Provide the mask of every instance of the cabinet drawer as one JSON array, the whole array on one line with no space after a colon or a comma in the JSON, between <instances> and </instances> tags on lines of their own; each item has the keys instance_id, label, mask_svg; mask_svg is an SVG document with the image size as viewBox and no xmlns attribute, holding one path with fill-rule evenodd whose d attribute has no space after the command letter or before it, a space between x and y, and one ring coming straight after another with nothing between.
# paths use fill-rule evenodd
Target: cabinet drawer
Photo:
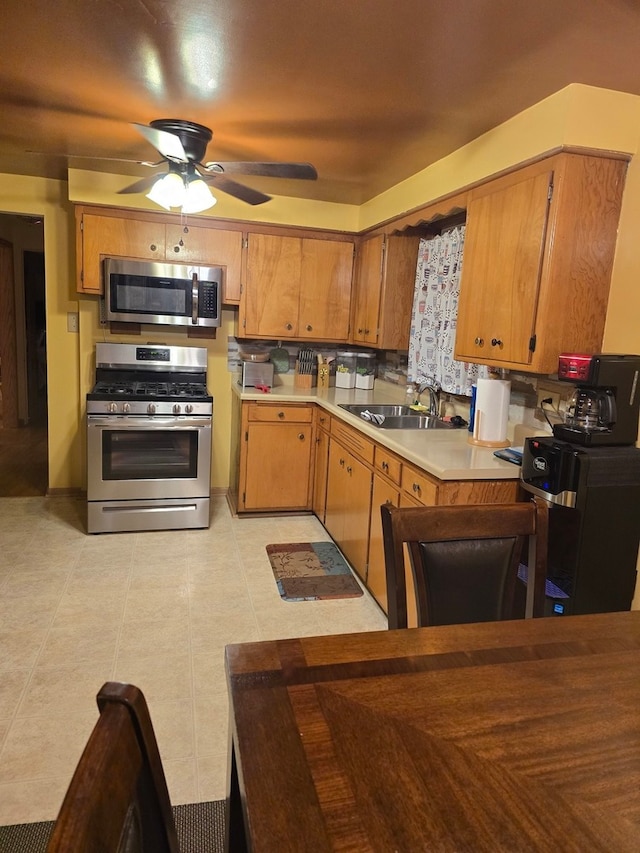
<instances>
[{"instance_id":1,"label":"cabinet drawer","mask_svg":"<svg viewBox=\"0 0 640 853\"><path fill-rule=\"evenodd\" d=\"M382 447L376 445L374 457L374 467L395 484L400 485L401 481L402 464L401 460Z\"/></svg>"},{"instance_id":2,"label":"cabinet drawer","mask_svg":"<svg viewBox=\"0 0 640 853\"><path fill-rule=\"evenodd\" d=\"M249 403L249 420L263 422L288 422L311 423L313 413L311 407L302 405L278 404Z\"/></svg>"},{"instance_id":3,"label":"cabinet drawer","mask_svg":"<svg viewBox=\"0 0 640 853\"><path fill-rule=\"evenodd\" d=\"M344 446L369 464L373 464L374 454L374 446L372 442L362 434L334 418L331 423L331 436L340 441Z\"/></svg>"},{"instance_id":4,"label":"cabinet drawer","mask_svg":"<svg viewBox=\"0 0 640 853\"><path fill-rule=\"evenodd\" d=\"M438 485L425 473L408 465L403 465L402 471L401 482L402 489L425 505L436 505L438 496Z\"/></svg>"}]
</instances>

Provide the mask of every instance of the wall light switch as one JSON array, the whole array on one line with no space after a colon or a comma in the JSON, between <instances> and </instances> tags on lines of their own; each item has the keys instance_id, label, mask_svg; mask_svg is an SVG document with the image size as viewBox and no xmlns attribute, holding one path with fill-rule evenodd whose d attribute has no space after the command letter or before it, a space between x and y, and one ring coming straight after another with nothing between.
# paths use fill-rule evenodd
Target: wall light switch
<instances>
[{"instance_id":1,"label":"wall light switch","mask_svg":"<svg viewBox=\"0 0 640 853\"><path fill-rule=\"evenodd\" d=\"M68 332L77 333L79 332L79 314L76 312L67 312L67 328Z\"/></svg>"}]
</instances>

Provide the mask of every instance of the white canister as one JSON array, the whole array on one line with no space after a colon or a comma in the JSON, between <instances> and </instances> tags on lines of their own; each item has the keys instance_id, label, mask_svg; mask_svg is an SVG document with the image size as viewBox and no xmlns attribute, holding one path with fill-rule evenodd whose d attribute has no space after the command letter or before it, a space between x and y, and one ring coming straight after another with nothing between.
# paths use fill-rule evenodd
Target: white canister
<instances>
[{"instance_id":1,"label":"white canister","mask_svg":"<svg viewBox=\"0 0 640 853\"><path fill-rule=\"evenodd\" d=\"M355 387L368 390L373 389L375 376L376 362L376 353L362 352L357 354L356 361Z\"/></svg>"},{"instance_id":2,"label":"white canister","mask_svg":"<svg viewBox=\"0 0 640 853\"><path fill-rule=\"evenodd\" d=\"M336 363L335 386L341 388L354 388L356 375L356 353L348 351L338 351L336 355Z\"/></svg>"}]
</instances>

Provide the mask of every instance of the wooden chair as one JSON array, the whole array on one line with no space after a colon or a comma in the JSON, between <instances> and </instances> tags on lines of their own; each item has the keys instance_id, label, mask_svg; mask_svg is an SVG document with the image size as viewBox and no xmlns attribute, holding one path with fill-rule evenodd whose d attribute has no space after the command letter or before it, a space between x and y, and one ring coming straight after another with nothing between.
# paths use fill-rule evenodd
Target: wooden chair
<instances>
[{"instance_id":1,"label":"wooden chair","mask_svg":"<svg viewBox=\"0 0 640 853\"><path fill-rule=\"evenodd\" d=\"M152 853L180 853L173 814L163 769L146 701L141 691L133 685L107 681L96 696L100 715L79 761L55 823L46 853Z\"/></svg>"},{"instance_id":2,"label":"wooden chair","mask_svg":"<svg viewBox=\"0 0 640 853\"><path fill-rule=\"evenodd\" d=\"M540 498L521 503L397 508L389 505L381 506L387 592L389 628L407 628L407 601L403 546L407 544L414 581L419 626L503 620L523 616L523 607L518 613L518 570L525 542L529 545L527 562L534 582L527 586L526 615L542 616L544 612L548 532L548 506Z\"/></svg>"}]
</instances>

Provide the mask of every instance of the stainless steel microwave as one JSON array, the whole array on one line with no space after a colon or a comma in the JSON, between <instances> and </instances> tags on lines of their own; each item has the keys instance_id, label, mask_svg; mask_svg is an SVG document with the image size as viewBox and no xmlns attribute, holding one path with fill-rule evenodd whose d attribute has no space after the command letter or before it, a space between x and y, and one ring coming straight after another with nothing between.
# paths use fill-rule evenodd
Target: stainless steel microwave
<instances>
[{"instance_id":1,"label":"stainless steel microwave","mask_svg":"<svg viewBox=\"0 0 640 853\"><path fill-rule=\"evenodd\" d=\"M175 264L108 258L104 262L105 315L107 320L153 324L216 327L221 325L221 297L223 269L219 267L209 267L186 264Z\"/></svg>"}]
</instances>

